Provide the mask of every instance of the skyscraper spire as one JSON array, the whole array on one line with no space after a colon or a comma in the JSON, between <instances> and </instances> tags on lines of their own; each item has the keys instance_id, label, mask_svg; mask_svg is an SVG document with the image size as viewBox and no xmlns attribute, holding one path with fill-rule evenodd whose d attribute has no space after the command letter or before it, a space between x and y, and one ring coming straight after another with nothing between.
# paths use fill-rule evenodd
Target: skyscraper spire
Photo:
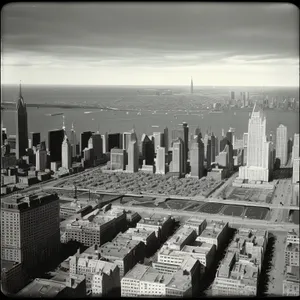
<instances>
[{"instance_id":1,"label":"skyscraper spire","mask_svg":"<svg viewBox=\"0 0 300 300\"><path fill-rule=\"evenodd\" d=\"M19 90L19 98L22 98L22 92L21 85L21 81L20 79Z\"/></svg>"},{"instance_id":2,"label":"skyscraper spire","mask_svg":"<svg viewBox=\"0 0 300 300\"><path fill-rule=\"evenodd\" d=\"M71 130L74 131L74 123L72 121L72 125Z\"/></svg>"},{"instance_id":3,"label":"skyscraper spire","mask_svg":"<svg viewBox=\"0 0 300 300\"><path fill-rule=\"evenodd\" d=\"M63 124L62 128L65 132L65 116L64 115L62 116L63 120Z\"/></svg>"}]
</instances>

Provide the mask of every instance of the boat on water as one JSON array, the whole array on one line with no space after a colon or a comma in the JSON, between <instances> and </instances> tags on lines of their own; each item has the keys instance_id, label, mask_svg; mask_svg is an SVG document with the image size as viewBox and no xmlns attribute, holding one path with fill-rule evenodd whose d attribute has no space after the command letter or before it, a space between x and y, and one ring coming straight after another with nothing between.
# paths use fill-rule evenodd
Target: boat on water
<instances>
[{"instance_id":1,"label":"boat on water","mask_svg":"<svg viewBox=\"0 0 300 300\"><path fill-rule=\"evenodd\" d=\"M87 112L84 112L84 114L91 114L93 112L89 111L85 111Z\"/></svg>"},{"instance_id":2,"label":"boat on water","mask_svg":"<svg viewBox=\"0 0 300 300\"><path fill-rule=\"evenodd\" d=\"M126 112L127 116L129 113L130 112Z\"/></svg>"},{"instance_id":3,"label":"boat on water","mask_svg":"<svg viewBox=\"0 0 300 300\"><path fill-rule=\"evenodd\" d=\"M152 128L158 128L160 126L156 125L152 125Z\"/></svg>"},{"instance_id":4,"label":"boat on water","mask_svg":"<svg viewBox=\"0 0 300 300\"><path fill-rule=\"evenodd\" d=\"M215 111L213 110L209 112L209 114L222 113L224 112L222 111Z\"/></svg>"},{"instance_id":5,"label":"boat on water","mask_svg":"<svg viewBox=\"0 0 300 300\"><path fill-rule=\"evenodd\" d=\"M51 113L53 114L50 113L45 115L48 116L53 116L64 115L64 113Z\"/></svg>"},{"instance_id":6,"label":"boat on water","mask_svg":"<svg viewBox=\"0 0 300 300\"><path fill-rule=\"evenodd\" d=\"M137 115L141 115L141 112L138 112Z\"/></svg>"}]
</instances>

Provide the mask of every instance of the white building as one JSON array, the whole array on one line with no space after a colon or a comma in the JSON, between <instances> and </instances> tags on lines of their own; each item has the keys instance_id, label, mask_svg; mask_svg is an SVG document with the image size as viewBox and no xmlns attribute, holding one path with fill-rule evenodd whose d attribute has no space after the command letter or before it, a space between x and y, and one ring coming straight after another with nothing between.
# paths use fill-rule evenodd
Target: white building
<instances>
[{"instance_id":1,"label":"white building","mask_svg":"<svg viewBox=\"0 0 300 300\"><path fill-rule=\"evenodd\" d=\"M126 170L129 172L133 173L134 172L138 172L138 170L139 164L138 166L139 153L138 149L137 140L134 140L130 141L128 149L128 165L126 166Z\"/></svg>"},{"instance_id":2,"label":"white building","mask_svg":"<svg viewBox=\"0 0 300 300\"><path fill-rule=\"evenodd\" d=\"M255 105L250 119L248 125L247 155L247 161L246 166L241 166L239 169L239 179L251 181L262 181L267 182L269 181L270 157L270 142L267 141L266 132L266 118L262 110L255 111L256 105Z\"/></svg>"},{"instance_id":3,"label":"white building","mask_svg":"<svg viewBox=\"0 0 300 300\"><path fill-rule=\"evenodd\" d=\"M156 154L157 152L157 148L159 147L163 147L164 145L164 134L161 132L155 132L153 133L154 143L154 149Z\"/></svg>"},{"instance_id":4,"label":"white building","mask_svg":"<svg viewBox=\"0 0 300 300\"><path fill-rule=\"evenodd\" d=\"M292 150L292 160L297 159L295 158L299 158L299 133L295 133L294 136L294 138Z\"/></svg>"},{"instance_id":5,"label":"white building","mask_svg":"<svg viewBox=\"0 0 300 300\"><path fill-rule=\"evenodd\" d=\"M300 158L295 158L293 161L293 168L292 183L296 183L299 182L299 168Z\"/></svg>"},{"instance_id":6,"label":"white building","mask_svg":"<svg viewBox=\"0 0 300 300\"><path fill-rule=\"evenodd\" d=\"M102 142L102 151L103 153L107 153L108 151L108 134L106 133L102 135L101 134Z\"/></svg>"},{"instance_id":7,"label":"white building","mask_svg":"<svg viewBox=\"0 0 300 300\"><path fill-rule=\"evenodd\" d=\"M286 165L288 158L288 142L287 127L282 124L280 124L276 132L276 158L280 159L281 164L282 166Z\"/></svg>"},{"instance_id":8,"label":"white building","mask_svg":"<svg viewBox=\"0 0 300 300\"><path fill-rule=\"evenodd\" d=\"M157 147L156 152L157 150L156 165L156 174L166 174L165 154L165 147Z\"/></svg>"},{"instance_id":9,"label":"white building","mask_svg":"<svg viewBox=\"0 0 300 300\"><path fill-rule=\"evenodd\" d=\"M72 158L71 145L68 139L67 135L65 135L62 145L62 167L68 170L69 169L72 167Z\"/></svg>"},{"instance_id":10,"label":"white building","mask_svg":"<svg viewBox=\"0 0 300 300\"><path fill-rule=\"evenodd\" d=\"M45 143L43 141L40 145L40 150L39 148L36 152L36 171L45 171L45 170L47 167L47 152L45 147Z\"/></svg>"}]
</instances>

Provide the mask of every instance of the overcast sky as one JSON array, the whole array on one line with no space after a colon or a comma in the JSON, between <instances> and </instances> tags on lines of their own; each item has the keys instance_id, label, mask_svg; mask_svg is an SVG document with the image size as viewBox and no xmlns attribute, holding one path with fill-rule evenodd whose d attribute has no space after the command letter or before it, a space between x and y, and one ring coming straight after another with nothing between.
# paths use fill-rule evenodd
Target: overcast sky
<instances>
[{"instance_id":1,"label":"overcast sky","mask_svg":"<svg viewBox=\"0 0 300 300\"><path fill-rule=\"evenodd\" d=\"M18 83L20 79L26 84L69 84L114 85L188 85L192 75L194 79L194 85L269 86L299 86L299 9L291 4L219 4L193 3L187 4L171 3L167 4L151 3L146 4L138 3L111 4L105 3L78 4L68 3L63 4L23 3L6 5L2 10L2 83Z\"/></svg>"}]
</instances>

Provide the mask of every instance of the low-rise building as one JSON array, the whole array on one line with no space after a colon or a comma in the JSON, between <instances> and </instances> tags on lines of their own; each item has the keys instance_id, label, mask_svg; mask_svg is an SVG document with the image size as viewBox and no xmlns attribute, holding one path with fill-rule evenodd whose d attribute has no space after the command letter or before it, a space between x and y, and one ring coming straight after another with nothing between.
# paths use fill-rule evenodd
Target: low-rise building
<instances>
[{"instance_id":1,"label":"low-rise building","mask_svg":"<svg viewBox=\"0 0 300 300\"><path fill-rule=\"evenodd\" d=\"M77 298L86 297L86 281L84 276L70 275L67 281L63 282L58 280L52 279L47 279L37 278L21 290L17 295L18 297L39 298L55 298L68 297Z\"/></svg>"},{"instance_id":2,"label":"low-rise building","mask_svg":"<svg viewBox=\"0 0 300 300\"><path fill-rule=\"evenodd\" d=\"M167 238L170 234L173 226L173 221L170 216L161 215L157 214L153 214L152 216L143 218L138 222L136 228L147 229L145 230L155 231L156 236L160 242L161 242L167 239Z\"/></svg>"},{"instance_id":3,"label":"low-rise building","mask_svg":"<svg viewBox=\"0 0 300 300\"><path fill-rule=\"evenodd\" d=\"M190 218L183 224L183 227L190 228L194 229L195 230L197 235L200 235L206 227L207 226L207 222L206 219Z\"/></svg>"},{"instance_id":4,"label":"low-rise building","mask_svg":"<svg viewBox=\"0 0 300 300\"><path fill-rule=\"evenodd\" d=\"M194 245L205 243L214 244L218 250L221 244L222 245L225 243L228 238L228 234L229 228L228 223L213 221L215 222L209 222L206 227L202 232L196 239Z\"/></svg>"},{"instance_id":5,"label":"low-rise building","mask_svg":"<svg viewBox=\"0 0 300 300\"><path fill-rule=\"evenodd\" d=\"M137 264L134 268L123 277L121 281L121 297L138 297L145 296L160 297L164 296L177 297L185 297L192 296L192 280L190 275L185 275L183 271L178 271L172 275L168 274L161 274L155 269L153 267Z\"/></svg>"},{"instance_id":6,"label":"low-rise building","mask_svg":"<svg viewBox=\"0 0 300 300\"><path fill-rule=\"evenodd\" d=\"M300 290L299 291L300 284L300 270L299 266L288 266L286 270L285 279L284 277L283 286L283 296L298 296L299 298Z\"/></svg>"},{"instance_id":7,"label":"low-rise building","mask_svg":"<svg viewBox=\"0 0 300 300\"><path fill-rule=\"evenodd\" d=\"M69 201L69 202L61 204L60 205L60 217L63 218L67 218L76 214L78 214L87 209L89 206L88 204L84 204L80 203L77 201Z\"/></svg>"}]
</instances>

